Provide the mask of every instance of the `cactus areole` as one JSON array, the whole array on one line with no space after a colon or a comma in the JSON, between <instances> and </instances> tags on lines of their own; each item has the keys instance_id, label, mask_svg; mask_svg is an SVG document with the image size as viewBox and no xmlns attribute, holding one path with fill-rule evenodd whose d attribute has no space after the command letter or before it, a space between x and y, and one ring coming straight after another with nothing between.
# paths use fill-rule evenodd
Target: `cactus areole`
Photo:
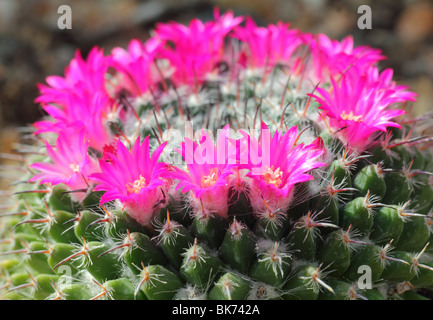
<instances>
[{"instance_id":1,"label":"cactus areole","mask_svg":"<svg viewBox=\"0 0 433 320\"><path fill-rule=\"evenodd\" d=\"M0 295L2 299L233 300L429 299L433 288L433 181L432 138L427 133L433 122L430 115L411 117L408 105L415 104L417 95L393 80L393 69L380 69L380 61L385 58L378 49L355 45L350 35L339 42L321 34L304 33L282 22L259 27L252 19L215 9L213 20L205 22L195 19L187 25L174 22L157 24L149 40L132 39L127 48L116 47L108 53L95 46L84 58L78 50L62 76L47 76L45 83L38 85L39 94L35 102L43 108L46 116L31 125L32 133L24 137L15 155L8 158L20 168L18 179L2 192L0 227ZM192 312L187 305L178 304L177 314Z\"/></svg>"}]
</instances>

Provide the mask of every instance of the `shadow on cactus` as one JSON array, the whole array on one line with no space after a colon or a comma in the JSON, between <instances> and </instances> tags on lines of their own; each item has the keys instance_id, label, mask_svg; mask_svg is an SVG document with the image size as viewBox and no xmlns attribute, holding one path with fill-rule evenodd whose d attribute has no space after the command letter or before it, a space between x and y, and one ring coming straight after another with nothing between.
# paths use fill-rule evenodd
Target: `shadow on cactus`
<instances>
[{"instance_id":1,"label":"shadow on cactus","mask_svg":"<svg viewBox=\"0 0 433 320\"><path fill-rule=\"evenodd\" d=\"M127 48L114 48L109 54L96 47L84 59L78 50L62 76L50 76L39 86L40 96L36 99L47 115L32 125L12 159L21 170L4 194L0 224L0 286L2 299L123 299L127 300L208 299L224 300L305 299L429 299L433 285L432 227L433 221L432 138L426 134L433 121L430 115L411 118L406 106L416 101L416 94L394 81L392 69L380 70L381 51L365 46L357 47L350 36L338 42L322 34L306 34L283 23L259 26L251 19L215 10L213 21L192 20L189 25L159 23L148 41L132 40Z\"/></svg>"}]
</instances>

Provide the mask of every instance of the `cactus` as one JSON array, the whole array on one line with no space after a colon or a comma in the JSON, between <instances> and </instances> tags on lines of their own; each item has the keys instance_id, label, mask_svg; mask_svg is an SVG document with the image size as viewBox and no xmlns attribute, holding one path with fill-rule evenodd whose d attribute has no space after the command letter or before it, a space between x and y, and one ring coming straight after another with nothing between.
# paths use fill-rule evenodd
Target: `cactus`
<instances>
[{"instance_id":1,"label":"cactus","mask_svg":"<svg viewBox=\"0 0 433 320\"><path fill-rule=\"evenodd\" d=\"M192 20L190 24L159 23L148 41L132 40L127 48L114 48L108 55L95 46L84 59L78 50L62 76L50 76L39 86L38 102L47 114L29 127L29 135L23 136L15 155L8 156L18 170L17 180L4 191L0 227L0 294L3 299L66 299L163 300L180 299L251 300L278 299L417 299L433 288L432 227L433 219L432 138L425 134L432 120L428 115L412 118L406 105L416 101L416 94L394 81L392 69L378 70L383 57L379 50L365 46L355 47L350 36L340 41L290 28L286 23L258 27L250 17L235 17L231 11L221 14L216 8L213 21Z\"/></svg>"}]
</instances>

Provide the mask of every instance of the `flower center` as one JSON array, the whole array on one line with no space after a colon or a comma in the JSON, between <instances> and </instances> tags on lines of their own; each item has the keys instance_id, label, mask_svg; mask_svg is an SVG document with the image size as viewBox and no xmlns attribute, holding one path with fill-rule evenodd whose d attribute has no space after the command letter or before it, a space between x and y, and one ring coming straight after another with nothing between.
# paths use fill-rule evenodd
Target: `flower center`
<instances>
[{"instance_id":1,"label":"flower center","mask_svg":"<svg viewBox=\"0 0 433 320\"><path fill-rule=\"evenodd\" d=\"M128 192L132 193L136 193L138 194L141 190L143 188L146 186L146 182L145 178L140 175L140 178L135 180L133 183L129 183L126 185L127 189Z\"/></svg>"},{"instance_id":2,"label":"flower center","mask_svg":"<svg viewBox=\"0 0 433 320\"><path fill-rule=\"evenodd\" d=\"M355 116L353 113L353 111L349 111L351 112L348 114L343 110L343 111L340 116L344 120L348 120L358 122L363 122L362 115Z\"/></svg>"},{"instance_id":3,"label":"flower center","mask_svg":"<svg viewBox=\"0 0 433 320\"><path fill-rule=\"evenodd\" d=\"M204 188L210 187L214 186L218 178L218 170L217 168L213 168L209 170L209 174L207 176L203 176L201 180L201 187Z\"/></svg>"},{"instance_id":4,"label":"flower center","mask_svg":"<svg viewBox=\"0 0 433 320\"><path fill-rule=\"evenodd\" d=\"M78 173L80 170L80 166L77 164L70 164L70 166L69 166L71 170L75 173Z\"/></svg>"},{"instance_id":5,"label":"flower center","mask_svg":"<svg viewBox=\"0 0 433 320\"><path fill-rule=\"evenodd\" d=\"M279 169L281 168L274 169L274 166L269 167L267 166L264 171L262 178L266 183L271 184L278 188L282 185L282 180L283 172Z\"/></svg>"}]
</instances>

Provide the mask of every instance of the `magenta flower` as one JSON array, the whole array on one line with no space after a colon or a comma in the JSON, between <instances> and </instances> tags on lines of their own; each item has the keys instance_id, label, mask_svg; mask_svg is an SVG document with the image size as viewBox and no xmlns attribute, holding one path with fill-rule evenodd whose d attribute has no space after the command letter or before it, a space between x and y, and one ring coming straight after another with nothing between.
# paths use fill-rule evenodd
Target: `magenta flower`
<instances>
[{"instance_id":1,"label":"magenta flower","mask_svg":"<svg viewBox=\"0 0 433 320\"><path fill-rule=\"evenodd\" d=\"M94 190L97 191L106 191L101 198L100 205L115 200L119 201L125 211L134 219L142 225L150 227L153 216L163 205L166 194L166 182L164 178L170 168L166 163L158 162L160 156L167 143L161 144L151 155L149 148L149 137L146 137L141 144L139 136L130 150L119 140L115 152L109 152L105 154L106 160L99 160L100 172L89 175L90 179L98 183Z\"/></svg>"},{"instance_id":2,"label":"magenta flower","mask_svg":"<svg viewBox=\"0 0 433 320\"><path fill-rule=\"evenodd\" d=\"M127 50L117 47L112 50L112 66L116 69L119 84L116 86L118 90L124 89L134 96L140 96L148 91L149 87L155 83L159 77L155 68L155 58L162 44L161 40L153 37L144 43L137 39L131 40Z\"/></svg>"},{"instance_id":3,"label":"magenta flower","mask_svg":"<svg viewBox=\"0 0 433 320\"><path fill-rule=\"evenodd\" d=\"M174 71L172 79L176 85L189 85L194 87L206 80L218 71L217 68L219 63L225 59L225 40L228 33L244 19L240 17L234 17L232 12L228 12L221 16L217 8L214 12L215 20L204 23L197 19L193 19L188 26L183 25L175 22L158 24L155 31L156 37L161 39L168 44L161 50L160 58L167 59Z\"/></svg>"},{"instance_id":4,"label":"magenta flower","mask_svg":"<svg viewBox=\"0 0 433 320\"><path fill-rule=\"evenodd\" d=\"M83 130L78 131L70 128L61 132L57 138L55 148L54 148L46 141L46 153L52 162L38 162L31 164L31 168L38 170L40 173L35 174L29 181L38 181L42 184L47 184L51 185L64 184L70 191L77 190L86 190L90 187L90 182L88 178L90 174L98 171L98 165L96 160L88 155L88 143L85 139ZM75 192L70 194L74 200L81 201L85 196L85 192Z\"/></svg>"},{"instance_id":5,"label":"magenta flower","mask_svg":"<svg viewBox=\"0 0 433 320\"><path fill-rule=\"evenodd\" d=\"M259 140L252 136L242 131L244 137L243 148L248 150L248 158L241 160L241 168L246 168L250 171L246 176L250 178L249 192L252 206L257 214L269 210L273 212L279 209L286 210L292 202L293 194L295 185L313 179L313 175L307 173L326 164L319 161L321 156L325 152L322 148L322 140L318 138L309 144L298 143L298 129L295 125L283 134L277 130L272 137L270 131L265 123L262 122Z\"/></svg>"},{"instance_id":6,"label":"magenta flower","mask_svg":"<svg viewBox=\"0 0 433 320\"><path fill-rule=\"evenodd\" d=\"M85 138L94 149L101 151L105 145L111 143L112 135L109 129L108 123L110 115L115 111L116 107L112 105L110 98L103 91L95 91L92 97L87 101L82 98L71 95L67 105L61 108L52 104L43 105L43 109L47 112L50 117L46 120L35 122L34 126L38 129L35 134L39 134L47 132L59 133L69 127L73 127L79 130L84 130Z\"/></svg>"},{"instance_id":7,"label":"magenta flower","mask_svg":"<svg viewBox=\"0 0 433 320\"><path fill-rule=\"evenodd\" d=\"M414 94L409 92L404 91L404 87L394 85L390 80L390 73L387 71L379 76L375 73L359 74L352 72L342 75L339 83L335 80L331 79L332 86L330 90L326 90L322 88L317 88L318 95L312 95L320 104L319 108L323 110L329 125L334 132L338 132L338 136L344 144L348 146L351 150L360 153L364 151L371 143L376 138L378 133L386 131L388 127L395 127L400 128L400 125L391 120L406 113L406 110L394 109L394 103L398 103L404 101L414 99Z\"/></svg>"},{"instance_id":8,"label":"magenta flower","mask_svg":"<svg viewBox=\"0 0 433 320\"><path fill-rule=\"evenodd\" d=\"M65 77L55 76L50 76L46 78L47 85L39 83L38 87L41 94L34 101L43 105L50 104L55 104L62 108L67 108L72 97L83 99L83 101L89 101L93 96L94 92L102 91L106 91L106 73L109 66L110 58L103 55L103 50L95 47L89 52L86 61L82 57L80 51L76 51L75 56L65 70Z\"/></svg>"},{"instance_id":9,"label":"magenta flower","mask_svg":"<svg viewBox=\"0 0 433 320\"><path fill-rule=\"evenodd\" d=\"M388 90L389 94L394 100L394 102L399 102L416 101L417 94L407 90L409 86L399 85L393 80L393 69L388 68L380 72L378 68L374 66L372 66L365 71L366 76L368 83L370 87L376 86L377 90ZM349 74L352 74L354 81L358 76L358 74L352 70L350 70Z\"/></svg>"},{"instance_id":10,"label":"magenta flower","mask_svg":"<svg viewBox=\"0 0 433 320\"><path fill-rule=\"evenodd\" d=\"M251 18L247 18L244 27L240 26L236 28L233 33L233 37L239 39L244 45L244 52L240 62L247 68L254 69L263 69L267 71L271 70L275 65L280 64L287 66L292 66L294 62L294 53L298 47L303 43L299 31L294 29L289 29L289 24L280 22L275 25L271 24L266 27L259 27Z\"/></svg>"},{"instance_id":11,"label":"magenta flower","mask_svg":"<svg viewBox=\"0 0 433 320\"><path fill-rule=\"evenodd\" d=\"M228 177L232 173L231 169L236 165L236 152L229 138L230 130L228 124L220 131L215 144L211 136L204 130L198 144L187 137L181 144L181 149L177 150L185 160L186 167L186 171L176 168L171 177L178 180L177 189L181 189L185 193L189 193L192 207L204 214L211 213L226 217L228 206L228 193L230 185Z\"/></svg>"},{"instance_id":12,"label":"magenta flower","mask_svg":"<svg viewBox=\"0 0 433 320\"><path fill-rule=\"evenodd\" d=\"M369 46L354 46L354 41L352 36L345 37L342 41L332 40L327 36L323 34L314 35L306 34L303 37L306 45L310 47L312 59L312 75L319 81L329 81L330 77L335 78L340 74L351 68L355 68L362 73L368 68L384 58L379 49L370 48Z\"/></svg>"},{"instance_id":13,"label":"magenta flower","mask_svg":"<svg viewBox=\"0 0 433 320\"><path fill-rule=\"evenodd\" d=\"M41 103L43 108L49 116L47 120L35 122L34 125L37 129L36 134L48 132L58 133L69 127L73 126L78 130L85 129L85 135L92 147L98 150L102 150L102 147L109 142L111 138L110 133L107 127L107 120L115 110L115 106L106 88L106 75L108 68L110 58L104 57L102 50L95 47L90 52L85 62L77 50L75 57L65 71L65 77L51 76L46 79L48 85L41 84L38 86L41 94L35 101Z\"/></svg>"}]
</instances>

